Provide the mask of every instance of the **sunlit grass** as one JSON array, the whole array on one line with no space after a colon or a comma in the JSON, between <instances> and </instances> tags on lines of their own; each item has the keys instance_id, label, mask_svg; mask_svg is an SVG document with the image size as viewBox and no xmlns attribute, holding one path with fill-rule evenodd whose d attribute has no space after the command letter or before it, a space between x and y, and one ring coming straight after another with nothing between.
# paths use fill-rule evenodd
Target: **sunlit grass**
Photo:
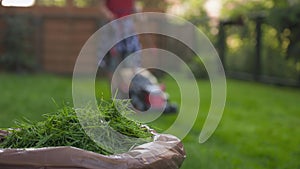
<instances>
[{"instance_id":1,"label":"sunlit grass","mask_svg":"<svg viewBox=\"0 0 300 169\"><path fill-rule=\"evenodd\" d=\"M254 83L231 80L228 81L228 90L227 101L224 114L221 122L215 133L205 144L198 144L198 138L210 104L210 86L209 82L205 80L198 81L201 98L200 112L192 129L183 141L186 150L187 156L182 168L189 169L196 169L200 168L213 169L230 169L234 168L245 169L253 168L258 169L272 169L276 168L281 169L293 169L300 168L300 130L299 126L300 122L300 113L299 108L300 90L289 88L272 86ZM13 123L13 119L18 119L24 116L29 119L38 120L42 119L42 114L55 111L57 108L51 99L54 99L59 105L64 102L72 102L72 92L71 87L72 81L70 77L59 77L51 75L20 75L0 74L0 127L10 127ZM168 128L174 121L177 115L164 115L151 124L162 130ZM171 101L180 102L180 94L178 91L178 86L173 84L175 82L169 79L165 81ZM97 95L105 98L109 97L109 86L107 81L98 80L96 84L96 91ZM190 112L184 112L188 118Z\"/></svg>"}]
</instances>

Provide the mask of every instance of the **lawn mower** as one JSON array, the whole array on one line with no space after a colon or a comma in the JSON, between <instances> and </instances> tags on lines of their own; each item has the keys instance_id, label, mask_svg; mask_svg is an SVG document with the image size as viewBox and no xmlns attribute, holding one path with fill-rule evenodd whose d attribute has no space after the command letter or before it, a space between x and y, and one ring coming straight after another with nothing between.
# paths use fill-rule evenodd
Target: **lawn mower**
<instances>
[{"instance_id":1,"label":"lawn mower","mask_svg":"<svg viewBox=\"0 0 300 169\"><path fill-rule=\"evenodd\" d=\"M125 99L130 99L131 103L136 110L141 112L148 111L162 111L165 113L176 113L178 110L177 105L170 103L169 99L169 95L165 91L166 88L164 84L159 84L155 76L149 71L145 69L141 69L135 72L138 73L133 73L134 71L130 68L122 68L117 78L118 97Z\"/></svg>"}]
</instances>

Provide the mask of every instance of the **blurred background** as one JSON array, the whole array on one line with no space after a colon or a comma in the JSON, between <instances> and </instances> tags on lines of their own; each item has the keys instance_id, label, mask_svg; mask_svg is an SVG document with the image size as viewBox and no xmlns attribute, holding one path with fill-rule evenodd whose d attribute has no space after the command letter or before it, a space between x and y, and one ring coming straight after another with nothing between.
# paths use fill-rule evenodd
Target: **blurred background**
<instances>
[{"instance_id":1,"label":"blurred background","mask_svg":"<svg viewBox=\"0 0 300 169\"><path fill-rule=\"evenodd\" d=\"M174 53L185 61L198 79L201 96L201 104L199 115L193 128L187 137L183 140L187 153L187 158L182 168L255 168L262 169L287 168L291 169L300 168L300 127L300 113L299 109L300 89L300 0L255 0L251 1L243 0L136 0L136 8L138 12L164 12L182 17L196 25L210 40L217 50L224 67L228 80L227 101L223 119L214 136L204 144L198 144L198 137L210 105L210 85L206 71L200 59L190 49L180 42L174 39L160 35L148 34L139 36L143 48L162 48ZM0 127L10 127L14 125L14 120L24 117L34 120L42 120L42 114L55 111L61 104L72 104L71 77L76 59L83 45L91 35L107 22L104 18L98 0L0 0ZM165 83L173 101L180 103L180 94L175 81L171 78L158 72L153 72ZM176 118L176 114L161 117L150 125L157 126L162 131L172 124ZM96 87L99 97L109 98L109 82L103 79L96 82ZM144 66L152 62L159 62L161 58L153 54L153 57L142 61ZM174 29L186 31L185 26L174 22ZM87 66L94 60L87 60ZM149 22L149 26L158 26Z\"/></svg>"},{"instance_id":2,"label":"blurred background","mask_svg":"<svg viewBox=\"0 0 300 169\"><path fill-rule=\"evenodd\" d=\"M229 77L293 86L299 86L300 77L299 48L299 35L299 4L297 0L286 0L282 1L272 0L262 1L258 0L249 2L241 0L190 0L186 1L174 0L159 1L139 0L135 6L138 12L149 11L165 12L181 16L198 26L209 38L218 50L221 59ZM79 0L28 0L24 1L12 0L2 0L0 24L1 28L0 37L1 41L0 48L0 70L20 72L37 72L41 71L49 73L70 74L73 70L74 63L81 48L87 39L106 22L103 18L98 1L94 0L83 1ZM156 47L168 49L184 59L190 65L197 77L205 77L205 71L197 57L185 47L175 40L157 35L145 35L140 37L143 48ZM24 7L11 7L13 6L26 6Z\"/></svg>"}]
</instances>

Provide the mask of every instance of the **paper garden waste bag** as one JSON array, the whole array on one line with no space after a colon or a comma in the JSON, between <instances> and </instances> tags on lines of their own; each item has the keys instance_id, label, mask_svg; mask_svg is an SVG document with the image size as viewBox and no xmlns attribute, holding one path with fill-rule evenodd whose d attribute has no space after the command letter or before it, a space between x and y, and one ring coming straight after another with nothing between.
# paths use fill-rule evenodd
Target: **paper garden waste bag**
<instances>
[{"instance_id":1,"label":"paper garden waste bag","mask_svg":"<svg viewBox=\"0 0 300 169\"><path fill-rule=\"evenodd\" d=\"M186 156L182 142L174 136L165 134L155 134L153 141L151 142L140 145L125 153L121 154L107 156L84 150L73 147L53 147L37 148L15 149L0 149L0 168L3 169L175 169L180 168ZM0 142L8 133L0 130Z\"/></svg>"}]
</instances>

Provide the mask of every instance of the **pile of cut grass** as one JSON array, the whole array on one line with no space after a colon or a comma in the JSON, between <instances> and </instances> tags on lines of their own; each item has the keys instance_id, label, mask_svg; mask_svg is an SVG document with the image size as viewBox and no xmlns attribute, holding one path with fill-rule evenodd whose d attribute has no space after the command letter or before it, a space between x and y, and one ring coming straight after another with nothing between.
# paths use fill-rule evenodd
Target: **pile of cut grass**
<instances>
[{"instance_id":1,"label":"pile of cut grass","mask_svg":"<svg viewBox=\"0 0 300 169\"><path fill-rule=\"evenodd\" d=\"M44 114L45 120L40 122L32 122L29 120L18 121L14 127L15 129L9 130L10 134L4 138L4 141L0 143L0 148L36 148L62 146L71 146L106 155L109 155L128 151L128 147L121 145L129 144L133 146L144 143L151 140L152 133L141 124L125 117L123 113L131 113L129 109L125 107L127 103L114 101L110 102L106 102L102 100L99 106L99 110L100 114L96 114L86 107L85 111L87 113L82 120L87 121L89 126L82 127L75 110L70 106L65 106L53 114ZM110 144L102 144L94 141L86 132L88 127L95 129L97 129L92 131L100 131L99 133L104 139L104 141L109 141ZM109 132L102 132L108 129L106 128L109 127L116 131L132 138L146 138L138 141L130 139L117 139L113 138L113 134ZM122 108L116 109L117 106ZM99 126L99 121L101 122Z\"/></svg>"}]
</instances>

